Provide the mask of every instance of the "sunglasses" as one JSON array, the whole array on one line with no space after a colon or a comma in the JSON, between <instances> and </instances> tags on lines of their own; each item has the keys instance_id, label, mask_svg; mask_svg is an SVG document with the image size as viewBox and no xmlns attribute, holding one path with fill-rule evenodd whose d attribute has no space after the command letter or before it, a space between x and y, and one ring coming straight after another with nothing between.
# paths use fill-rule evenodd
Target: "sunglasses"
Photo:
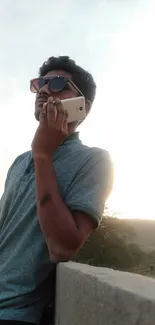
<instances>
[{"instance_id":1,"label":"sunglasses","mask_svg":"<svg viewBox=\"0 0 155 325\"><path fill-rule=\"evenodd\" d=\"M55 77L48 77L42 78L44 77L37 78L30 80L30 91L34 93L38 93L40 89L46 85L48 86L48 90L51 92L59 92L63 90L71 90L71 89L69 85L70 84L77 90L80 95L80 96L84 96L83 94L75 84L70 79L66 77L57 76Z\"/></svg>"}]
</instances>

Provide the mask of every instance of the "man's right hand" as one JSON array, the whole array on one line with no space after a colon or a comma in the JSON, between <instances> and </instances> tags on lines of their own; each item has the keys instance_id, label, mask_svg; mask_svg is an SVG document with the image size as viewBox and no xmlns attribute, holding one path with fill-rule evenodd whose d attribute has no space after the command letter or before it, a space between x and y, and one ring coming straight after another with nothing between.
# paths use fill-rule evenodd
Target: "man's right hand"
<instances>
[{"instance_id":1,"label":"man's right hand","mask_svg":"<svg viewBox=\"0 0 155 325\"><path fill-rule=\"evenodd\" d=\"M47 103L44 104L42 112L40 113L39 120L39 125L36 131L34 138L32 142L32 147L33 159L38 158L49 157L53 154L54 154L57 149L68 135L67 114L67 112L63 110L63 107L61 102L59 98L54 102L52 97L50 97L47 102Z\"/></svg>"}]
</instances>

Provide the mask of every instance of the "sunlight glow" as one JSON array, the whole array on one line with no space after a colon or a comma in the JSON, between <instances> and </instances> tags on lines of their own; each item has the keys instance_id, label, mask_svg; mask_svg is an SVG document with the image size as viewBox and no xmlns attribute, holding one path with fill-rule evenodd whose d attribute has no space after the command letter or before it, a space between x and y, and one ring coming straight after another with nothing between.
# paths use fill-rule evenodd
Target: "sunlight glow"
<instances>
[{"instance_id":1,"label":"sunlight glow","mask_svg":"<svg viewBox=\"0 0 155 325\"><path fill-rule=\"evenodd\" d=\"M99 90L96 103L88 124L82 127L82 138L87 142L97 144L102 147L107 147L111 152L115 168L115 181L114 188L108 203L111 209L116 212L120 212L123 218L155 218L154 194L155 192L155 154L154 143L155 135L154 120L155 98L154 94L155 84L155 46L154 33L155 27L154 12L151 6L145 10L138 13L131 25L117 37L113 40L113 46L114 58L105 78L106 82L102 82L102 77L99 83ZM95 130L88 134L86 129ZM97 115L102 114L102 118Z\"/></svg>"}]
</instances>

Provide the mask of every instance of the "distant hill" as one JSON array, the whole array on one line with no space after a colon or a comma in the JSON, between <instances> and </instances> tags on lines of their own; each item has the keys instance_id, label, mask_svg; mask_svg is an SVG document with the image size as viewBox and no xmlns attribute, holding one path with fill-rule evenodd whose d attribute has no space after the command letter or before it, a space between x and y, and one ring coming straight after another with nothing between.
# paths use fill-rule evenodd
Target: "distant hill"
<instances>
[{"instance_id":1,"label":"distant hill","mask_svg":"<svg viewBox=\"0 0 155 325\"><path fill-rule=\"evenodd\" d=\"M126 222L132 227L135 232L136 235L132 242L134 242L140 246L143 250L148 251L155 251L155 221L153 220L149 220L131 219L126 219L125 222Z\"/></svg>"}]
</instances>

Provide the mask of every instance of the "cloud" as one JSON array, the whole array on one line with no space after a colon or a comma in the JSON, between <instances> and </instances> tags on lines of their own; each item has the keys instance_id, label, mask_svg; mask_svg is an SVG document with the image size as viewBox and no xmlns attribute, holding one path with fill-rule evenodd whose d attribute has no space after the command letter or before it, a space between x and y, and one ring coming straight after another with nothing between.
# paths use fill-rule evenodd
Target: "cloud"
<instances>
[{"instance_id":1,"label":"cloud","mask_svg":"<svg viewBox=\"0 0 155 325\"><path fill-rule=\"evenodd\" d=\"M3 2L5 1L3 0L1 6L1 14L0 33L1 43L3 44L0 55L1 65L1 70L10 72L13 76L22 74L26 75L38 70L38 67L44 59L51 55L56 55L69 53L78 57L84 48L85 39L90 29L91 20L92 11L96 9L98 1L95 6L90 3L89 6L82 3L82 1L60 1L56 2L48 0L43 1L33 1L21 2L20 0Z\"/></svg>"},{"instance_id":2,"label":"cloud","mask_svg":"<svg viewBox=\"0 0 155 325\"><path fill-rule=\"evenodd\" d=\"M56 2L47 0L24 1L17 0L13 2L10 0L1 0L0 35L1 42L0 61L0 68L2 73L8 73L15 78L27 78L37 73L39 67L45 59L52 55L68 54L80 62L80 64L85 65L89 69L94 58L94 52L92 49L93 45L97 46L106 40L106 45L110 38L114 36L118 29L122 28L127 20L127 23L133 11L133 1L128 1L128 6L119 6L117 2L113 3L108 1L94 1L84 2L80 0L73 1L69 0L60 0ZM96 56L98 55L96 50Z\"/></svg>"}]
</instances>

